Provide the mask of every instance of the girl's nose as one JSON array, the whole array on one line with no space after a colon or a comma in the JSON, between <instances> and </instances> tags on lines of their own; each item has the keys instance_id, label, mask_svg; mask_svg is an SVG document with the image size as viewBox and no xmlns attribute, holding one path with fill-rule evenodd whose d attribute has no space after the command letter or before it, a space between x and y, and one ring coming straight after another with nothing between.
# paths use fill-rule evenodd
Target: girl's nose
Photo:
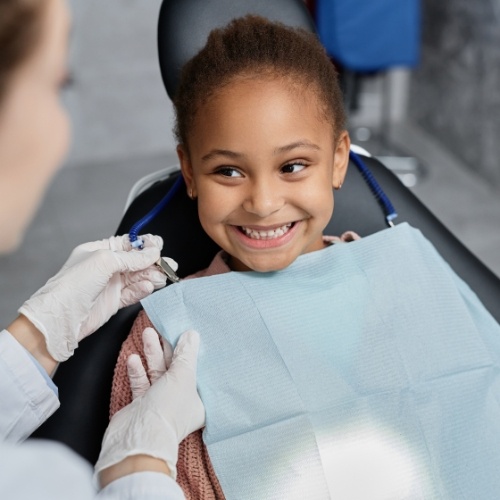
<instances>
[{"instance_id":1,"label":"girl's nose","mask_svg":"<svg viewBox=\"0 0 500 500\"><path fill-rule=\"evenodd\" d=\"M257 181L251 184L249 191L243 203L244 210L261 218L267 217L280 210L284 204L284 198L280 189L267 179L266 181Z\"/></svg>"}]
</instances>

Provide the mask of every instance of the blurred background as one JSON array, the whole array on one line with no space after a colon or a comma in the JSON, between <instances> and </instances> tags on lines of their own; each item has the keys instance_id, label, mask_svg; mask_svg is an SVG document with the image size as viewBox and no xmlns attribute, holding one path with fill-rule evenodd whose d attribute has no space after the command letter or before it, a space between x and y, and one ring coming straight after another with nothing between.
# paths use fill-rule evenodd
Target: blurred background
<instances>
[{"instance_id":1,"label":"blurred background","mask_svg":"<svg viewBox=\"0 0 500 500\"><path fill-rule=\"evenodd\" d=\"M480 258L500 276L500 0L341 0L307 2L326 40L332 36L328 29L344 30L345 39L334 38L329 52L342 75L352 141L379 158ZM130 187L142 176L176 163L175 146L172 135L173 115L171 104L164 90L157 62L156 25L161 0L71 0L73 28L70 51L71 84L63 96L73 122L73 144L65 166L57 175L28 233L22 248L14 255L0 258L0 272L3 277L0 316L6 325L14 318L21 303L59 269L73 247L80 243L107 237L116 231ZM369 67L355 52L375 48L382 33L385 47L380 61ZM350 42L354 53L344 50Z\"/></svg>"}]
</instances>

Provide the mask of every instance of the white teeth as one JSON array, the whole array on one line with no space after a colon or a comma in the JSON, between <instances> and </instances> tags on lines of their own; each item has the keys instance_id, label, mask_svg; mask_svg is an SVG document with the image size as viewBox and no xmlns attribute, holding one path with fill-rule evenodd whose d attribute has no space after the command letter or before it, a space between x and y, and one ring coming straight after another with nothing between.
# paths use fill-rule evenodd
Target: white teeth
<instances>
[{"instance_id":1,"label":"white teeth","mask_svg":"<svg viewBox=\"0 0 500 500\"><path fill-rule=\"evenodd\" d=\"M259 231L252 229L247 228L242 226L241 228L244 233L249 237L253 239L272 239L280 237L287 233L291 227L293 223L290 223L283 226L277 228L273 230L265 231Z\"/></svg>"}]
</instances>

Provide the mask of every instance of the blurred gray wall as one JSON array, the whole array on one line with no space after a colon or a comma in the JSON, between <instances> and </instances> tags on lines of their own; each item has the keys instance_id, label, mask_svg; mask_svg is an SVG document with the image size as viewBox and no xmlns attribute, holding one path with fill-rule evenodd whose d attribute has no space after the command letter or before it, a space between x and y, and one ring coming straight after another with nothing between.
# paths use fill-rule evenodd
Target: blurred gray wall
<instances>
[{"instance_id":1,"label":"blurred gray wall","mask_svg":"<svg viewBox=\"0 0 500 500\"><path fill-rule=\"evenodd\" d=\"M70 0L73 22L70 55L70 70L75 83L66 91L65 100L72 118L74 133L74 139L68 162L69 166L106 163L126 159L173 152L175 145L171 133L173 116L171 104L163 88L157 58L156 31L158 14L161 0Z\"/></svg>"},{"instance_id":2,"label":"blurred gray wall","mask_svg":"<svg viewBox=\"0 0 500 500\"><path fill-rule=\"evenodd\" d=\"M500 186L500 0L422 0L423 18L423 42L421 63L412 76L409 111L410 119L426 130L472 169L496 186Z\"/></svg>"}]
</instances>

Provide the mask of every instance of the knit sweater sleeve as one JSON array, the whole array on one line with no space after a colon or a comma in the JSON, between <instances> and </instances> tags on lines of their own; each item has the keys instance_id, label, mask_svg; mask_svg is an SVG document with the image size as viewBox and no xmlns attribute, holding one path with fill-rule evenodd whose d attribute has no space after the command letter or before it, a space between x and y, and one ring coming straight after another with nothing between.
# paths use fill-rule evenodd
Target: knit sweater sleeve
<instances>
[{"instance_id":1,"label":"knit sweater sleeve","mask_svg":"<svg viewBox=\"0 0 500 500\"><path fill-rule=\"evenodd\" d=\"M139 354L143 363L143 366L147 367L142 340L142 333L146 327L154 327L146 313L142 310L138 315L127 338L122 345L114 372L110 405L110 418L118 411L125 406L132 402L132 394L127 372L127 359L132 354Z\"/></svg>"}]
</instances>

